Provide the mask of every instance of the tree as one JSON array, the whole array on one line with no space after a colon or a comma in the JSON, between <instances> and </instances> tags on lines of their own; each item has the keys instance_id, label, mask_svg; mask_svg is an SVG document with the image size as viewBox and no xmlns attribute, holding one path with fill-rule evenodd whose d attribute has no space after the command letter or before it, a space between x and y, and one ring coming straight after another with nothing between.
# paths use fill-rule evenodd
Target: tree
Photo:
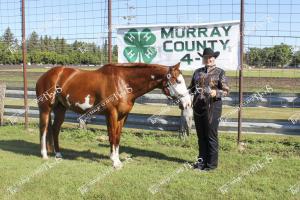
<instances>
[{"instance_id":1,"label":"tree","mask_svg":"<svg viewBox=\"0 0 300 200\"><path fill-rule=\"evenodd\" d=\"M262 61L262 49L258 48L250 48L246 55L248 63L248 65L255 66L261 66L263 64Z\"/></svg>"},{"instance_id":2,"label":"tree","mask_svg":"<svg viewBox=\"0 0 300 200\"><path fill-rule=\"evenodd\" d=\"M14 36L9 27L5 30L5 31L3 35L2 39L5 45L6 44L7 46L11 46L15 44L15 40Z\"/></svg>"},{"instance_id":3,"label":"tree","mask_svg":"<svg viewBox=\"0 0 300 200\"><path fill-rule=\"evenodd\" d=\"M54 46L54 50L55 52L59 52L60 51L59 46L60 48L60 40L57 36L53 42Z\"/></svg>"},{"instance_id":4,"label":"tree","mask_svg":"<svg viewBox=\"0 0 300 200\"><path fill-rule=\"evenodd\" d=\"M28 52L32 52L37 51L40 49L40 45L39 41L40 42L38 34L35 31L31 33L27 42L27 48Z\"/></svg>"},{"instance_id":5,"label":"tree","mask_svg":"<svg viewBox=\"0 0 300 200\"><path fill-rule=\"evenodd\" d=\"M75 40L72 45L72 49L74 50L78 50L79 46L80 47L78 42L79 41Z\"/></svg>"},{"instance_id":6,"label":"tree","mask_svg":"<svg viewBox=\"0 0 300 200\"><path fill-rule=\"evenodd\" d=\"M34 51L29 54L29 59L30 63L34 64L38 64L42 63L42 52L40 51Z\"/></svg>"},{"instance_id":7,"label":"tree","mask_svg":"<svg viewBox=\"0 0 300 200\"><path fill-rule=\"evenodd\" d=\"M43 43L44 49L47 50L45 51L50 50L50 41L47 35L45 37L44 35Z\"/></svg>"},{"instance_id":8,"label":"tree","mask_svg":"<svg viewBox=\"0 0 300 200\"><path fill-rule=\"evenodd\" d=\"M276 45L273 47L266 47L262 49L260 48L250 48L249 52L247 52L248 64L251 65L256 66L277 67L282 67L290 63L292 59L293 54L291 46L281 43L280 45Z\"/></svg>"},{"instance_id":9,"label":"tree","mask_svg":"<svg viewBox=\"0 0 300 200\"><path fill-rule=\"evenodd\" d=\"M39 40L40 48L41 51L45 51L45 46L43 36L40 36L40 42Z\"/></svg>"},{"instance_id":10,"label":"tree","mask_svg":"<svg viewBox=\"0 0 300 200\"><path fill-rule=\"evenodd\" d=\"M118 46L116 45L114 45L112 51L112 60L113 62L117 62L118 58L117 60L118 56Z\"/></svg>"},{"instance_id":11,"label":"tree","mask_svg":"<svg viewBox=\"0 0 300 200\"><path fill-rule=\"evenodd\" d=\"M75 41L71 44L67 43L66 39L57 37L53 40L49 35L39 36L36 32L32 32L29 36L27 42L27 50L28 62L37 64L41 63L46 64L100 64L102 58L107 56L102 56L102 54L107 55L107 41L102 48L94 43L92 43L81 41ZM4 33L0 39L0 63L7 64L19 64L22 60L21 48L10 29L11 28L7 28ZM117 52L117 48L118 47L114 46L113 51L113 59L117 60L116 59Z\"/></svg>"},{"instance_id":12,"label":"tree","mask_svg":"<svg viewBox=\"0 0 300 200\"><path fill-rule=\"evenodd\" d=\"M275 66L274 63L273 59L274 55L274 49L271 47L266 47L262 49L261 54L261 59L262 65L267 67L271 67Z\"/></svg>"},{"instance_id":13,"label":"tree","mask_svg":"<svg viewBox=\"0 0 300 200\"><path fill-rule=\"evenodd\" d=\"M293 66L299 66L300 64L300 51L298 51L294 53L291 64Z\"/></svg>"},{"instance_id":14,"label":"tree","mask_svg":"<svg viewBox=\"0 0 300 200\"><path fill-rule=\"evenodd\" d=\"M277 66L284 67L285 65L290 63L292 59L293 54L291 46L281 43L280 45L276 45L272 48L274 49L273 54L274 52L272 60L275 66Z\"/></svg>"},{"instance_id":15,"label":"tree","mask_svg":"<svg viewBox=\"0 0 300 200\"><path fill-rule=\"evenodd\" d=\"M5 64L19 64L20 62L20 48L18 44L18 40L14 37L14 35L11 31L9 27L8 27L0 39L0 63Z\"/></svg>"},{"instance_id":16,"label":"tree","mask_svg":"<svg viewBox=\"0 0 300 200\"><path fill-rule=\"evenodd\" d=\"M61 40L60 38L60 43L59 47L60 45L59 49L60 51L59 52L63 54L67 52L68 46L68 44L67 44L65 39L63 38Z\"/></svg>"}]
</instances>

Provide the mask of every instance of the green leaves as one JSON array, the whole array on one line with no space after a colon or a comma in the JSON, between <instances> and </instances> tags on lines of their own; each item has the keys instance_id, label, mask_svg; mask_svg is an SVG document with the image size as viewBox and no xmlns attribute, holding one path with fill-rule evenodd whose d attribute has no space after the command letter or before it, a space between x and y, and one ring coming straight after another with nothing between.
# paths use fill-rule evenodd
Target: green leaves
<instances>
[{"instance_id":1,"label":"green leaves","mask_svg":"<svg viewBox=\"0 0 300 200\"><path fill-rule=\"evenodd\" d=\"M124 39L125 42L128 46L124 49L123 53L128 62L136 62L138 59L138 62L150 63L154 59L157 54L157 50L152 46L156 41L156 36L152 33L150 29L146 28L139 32L135 28L131 29L125 34Z\"/></svg>"}]
</instances>

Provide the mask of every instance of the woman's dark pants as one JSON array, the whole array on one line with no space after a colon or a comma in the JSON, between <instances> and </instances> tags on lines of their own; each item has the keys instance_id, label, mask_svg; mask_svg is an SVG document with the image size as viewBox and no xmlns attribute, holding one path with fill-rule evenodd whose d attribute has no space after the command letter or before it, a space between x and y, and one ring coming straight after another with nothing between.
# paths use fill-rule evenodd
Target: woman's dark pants
<instances>
[{"instance_id":1,"label":"woman's dark pants","mask_svg":"<svg viewBox=\"0 0 300 200\"><path fill-rule=\"evenodd\" d=\"M202 158L205 166L212 169L217 168L218 164L218 134L219 118L221 117L222 109L222 100L211 102L209 107L205 102L200 102L194 105L194 119L198 138L199 152L199 157L197 158Z\"/></svg>"}]
</instances>

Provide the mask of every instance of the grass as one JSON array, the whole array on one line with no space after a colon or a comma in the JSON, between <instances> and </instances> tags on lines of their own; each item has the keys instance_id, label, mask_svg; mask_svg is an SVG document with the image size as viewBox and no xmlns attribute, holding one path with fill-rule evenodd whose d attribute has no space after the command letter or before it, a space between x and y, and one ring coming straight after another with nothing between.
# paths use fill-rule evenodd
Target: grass
<instances>
[{"instance_id":1,"label":"grass","mask_svg":"<svg viewBox=\"0 0 300 200\"><path fill-rule=\"evenodd\" d=\"M300 170L300 137L284 136L244 135L244 141L246 145L246 150L240 152L236 149L235 134L225 133L220 135L220 159L219 167L216 171L205 173L198 172L184 167L184 163L194 161L197 151L197 146L195 134L183 141L178 138L176 133L137 130L133 129L124 129L121 142L120 155L122 161L130 155L132 160L124 164L123 169L118 171L112 170L110 161L108 157L109 148L107 140L98 140L106 135L106 129L91 129L87 131L80 130L70 127L64 126L60 139L64 160L58 163L52 158L48 161L43 161L39 155L39 149L37 128L34 123L27 132L20 125L0 127L0 171L0 199L7 197L13 199L119 199L235 199L299 199L299 192L294 195L288 190L291 186L299 184ZM252 169L248 176L244 176L241 181L230 186L226 195L219 192L218 188L225 184L234 180L240 173L244 173ZM256 165L265 161L266 155L273 160L258 170L253 170ZM88 186L88 190L83 196L77 189L88 183L94 183ZM11 186L18 186L18 191L12 195L6 189ZM148 189L153 185L159 186L157 193L153 194ZM37 174L36 171L47 164L53 166Z\"/></svg>"}]
</instances>

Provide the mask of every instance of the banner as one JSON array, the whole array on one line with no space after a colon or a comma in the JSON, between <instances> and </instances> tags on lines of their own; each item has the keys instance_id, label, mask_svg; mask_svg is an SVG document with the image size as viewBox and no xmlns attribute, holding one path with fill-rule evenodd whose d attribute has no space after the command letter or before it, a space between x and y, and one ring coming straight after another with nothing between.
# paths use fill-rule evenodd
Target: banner
<instances>
[{"instance_id":1,"label":"banner","mask_svg":"<svg viewBox=\"0 0 300 200\"><path fill-rule=\"evenodd\" d=\"M171 66L181 61L181 65L180 69L187 70L193 70L202 66L202 59L197 52L203 53L203 49L207 47L211 48L215 51L220 51L220 54L216 61L217 66L225 70L237 70L239 67L239 48L240 44L239 21L232 21L226 22L201 24L179 25L148 25L127 27L117 27L118 63L132 63L136 62L153 63Z\"/></svg>"}]
</instances>

